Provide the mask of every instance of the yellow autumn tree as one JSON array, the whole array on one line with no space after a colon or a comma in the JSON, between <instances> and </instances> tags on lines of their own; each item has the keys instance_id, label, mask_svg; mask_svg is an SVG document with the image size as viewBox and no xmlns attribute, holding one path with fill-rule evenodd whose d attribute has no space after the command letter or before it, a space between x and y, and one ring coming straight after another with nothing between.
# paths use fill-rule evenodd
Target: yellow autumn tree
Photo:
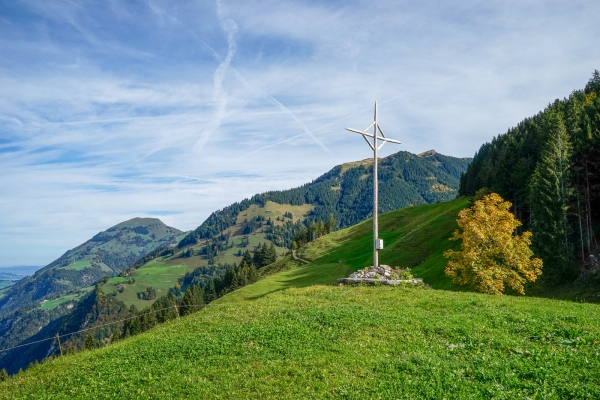
<instances>
[{"instance_id":1,"label":"yellow autumn tree","mask_svg":"<svg viewBox=\"0 0 600 400\"><path fill-rule=\"evenodd\" d=\"M515 235L515 229L522 225L513 215L510 211L511 203L502 199L498 194L492 193L476 201L472 207L460 211L457 221L462 233L456 230L450 240L462 240L460 251L447 250L443 255L449 259L445 272L455 283L462 285L474 285L478 291L491 294L503 294L507 285L518 294L524 294L524 283L535 281L542 273L542 260L538 258L532 258L533 254L530 248L532 233L528 231L524 232L520 235Z\"/></svg>"}]
</instances>

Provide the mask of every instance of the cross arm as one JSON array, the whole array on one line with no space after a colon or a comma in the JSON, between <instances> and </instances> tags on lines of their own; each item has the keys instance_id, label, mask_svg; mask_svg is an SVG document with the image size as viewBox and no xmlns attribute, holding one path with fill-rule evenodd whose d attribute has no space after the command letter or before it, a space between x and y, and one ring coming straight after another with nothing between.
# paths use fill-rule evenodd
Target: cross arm
<instances>
[{"instance_id":1,"label":"cross arm","mask_svg":"<svg viewBox=\"0 0 600 400\"><path fill-rule=\"evenodd\" d=\"M353 129L349 128L346 128L346 130L360 134L367 137L373 138L375 136L374 135L369 133ZM383 137L377 136L377 140L399 144L403 143L401 142L396 140L390 139Z\"/></svg>"}]
</instances>

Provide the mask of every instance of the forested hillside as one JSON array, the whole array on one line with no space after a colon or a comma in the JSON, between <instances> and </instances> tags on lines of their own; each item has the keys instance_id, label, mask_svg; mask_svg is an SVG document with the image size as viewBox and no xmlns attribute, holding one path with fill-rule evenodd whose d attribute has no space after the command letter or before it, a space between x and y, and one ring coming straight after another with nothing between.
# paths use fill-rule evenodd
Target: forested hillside
<instances>
[{"instance_id":1,"label":"forested hillside","mask_svg":"<svg viewBox=\"0 0 600 400\"><path fill-rule=\"evenodd\" d=\"M3 334L2 348L29 342L44 336L70 332L120 317L138 315L138 310L160 307L164 302L186 302L184 291L192 286L202 290L202 302L208 302L231 291L256 281L261 276L275 271L264 267L272 263L296 241L301 244L312 240L339 227L348 226L372 216L372 161L366 160L338 166L309 184L294 189L260 194L215 212L199 227L179 242L179 248L168 249L162 244L175 244L174 239L179 232L160 224L136 225L129 221L101 233L19 284L26 291L1 299L9 301L35 304L11 312L6 305L1 327ZM452 199L457 195L460 175L466 168L468 160L444 156L433 151L417 155L401 151L380 161L380 211L384 212L408 206ZM55 344L45 342L30 348L25 354L17 351L5 355L0 361L11 373L33 361L58 353ZM118 326L120 334L125 335L140 332L152 327L158 322L144 317ZM97 282L103 275L114 275L120 275L104 281L89 293L82 290L69 291L63 286L55 288L51 285L57 276L61 285L70 284L73 290L80 284ZM96 342L101 343L112 335L113 331L100 330L93 335ZM77 336L66 345L76 350L83 345L83 337ZM150 246L143 240L153 236L162 239L161 245ZM146 253L133 253L137 246L144 246ZM81 282L81 275L90 281Z\"/></svg>"},{"instance_id":2,"label":"forested hillside","mask_svg":"<svg viewBox=\"0 0 600 400\"><path fill-rule=\"evenodd\" d=\"M297 188L281 191L273 191L259 194L227 207L214 213L201 225L187 236L179 243L179 247L197 243L199 240L213 238L229 227L235 225L239 214L254 204L264 205L269 201L298 206L307 204L314 206L305 217L306 224L315 221L327 221L331 213L340 228L350 226L372 216L372 160L366 160L337 166L312 182ZM409 206L454 199L457 195L460 176L466 169L469 159L444 156L432 150L418 155L402 151L379 160L379 209L381 213ZM279 238L280 243L285 247L289 247L290 239ZM274 234L273 240L278 240L278 235ZM282 231L279 236L285 236Z\"/></svg>"},{"instance_id":3,"label":"forested hillside","mask_svg":"<svg viewBox=\"0 0 600 400\"><path fill-rule=\"evenodd\" d=\"M95 305L98 298L92 287L104 276L118 274L125 268L136 262L176 244L181 239L183 232L167 226L156 218L134 218L99 233L85 243L67 252L58 259L30 276L24 278L3 291L3 295L0 299L0 348L4 349L27 342L35 341L38 337L76 330L98 321L103 321L95 316L93 310L105 309L105 318L117 318L125 305L113 298L103 297L109 303L119 305L108 307ZM13 372L32 361L41 359L53 354L51 342L6 353L0 353L0 364ZM70 338L73 346L77 346L79 338Z\"/></svg>"},{"instance_id":4,"label":"forested hillside","mask_svg":"<svg viewBox=\"0 0 600 400\"><path fill-rule=\"evenodd\" d=\"M0 365L12 374L16 372L21 368L25 369L30 363L39 361L47 357L70 353L79 350L82 346L87 332L61 338L61 349L57 340L42 340L56 336L74 332L84 328L96 326L125 317L129 311L122 302L116 301L113 297L104 295L100 289L102 282L97 287L81 298L74 308L72 303L64 304L57 308L46 310L41 310L33 305L29 307L22 308L7 317L0 326L1 347L6 348L27 343L41 342L0 353ZM111 335L114 325L103 328L94 329L89 333L100 342Z\"/></svg>"},{"instance_id":5,"label":"forested hillside","mask_svg":"<svg viewBox=\"0 0 600 400\"><path fill-rule=\"evenodd\" d=\"M89 240L66 253L34 274L23 279L11 287L0 301L0 309L2 313L9 312L35 301L47 300L76 289L94 284L104 276L117 274L149 253L158 248L175 244L182 232L177 229L166 226L160 219L151 218L136 218L123 222L97 234Z\"/></svg>"},{"instance_id":6,"label":"forested hillside","mask_svg":"<svg viewBox=\"0 0 600 400\"><path fill-rule=\"evenodd\" d=\"M543 278L547 284L558 284L572 281L577 278L585 278L598 269L598 233L600 229L600 73L596 70L584 89L575 91L567 98L550 103L545 110L534 116L526 119L480 148L461 180L460 191L461 195L471 195L484 188L498 193L513 203L514 213L524 224L524 228L533 231L533 244L536 254L544 260Z\"/></svg>"}]
</instances>

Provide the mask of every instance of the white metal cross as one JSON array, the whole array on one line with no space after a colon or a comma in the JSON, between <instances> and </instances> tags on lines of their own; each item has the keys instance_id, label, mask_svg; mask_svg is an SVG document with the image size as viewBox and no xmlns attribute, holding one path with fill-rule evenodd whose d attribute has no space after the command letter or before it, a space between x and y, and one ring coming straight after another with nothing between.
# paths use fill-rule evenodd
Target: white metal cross
<instances>
[{"instance_id":1,"label":"white metal cross","mask_svg":"<svg viewBox=\"0 0 600 400\"><path fill-rule=\"evenodd\" d=\"M373 239L373 262L375 267L379 267L378 256L378 250L383 249L383 240L378 238L378 164L377 153L383 146L387 142L401 144L401 142L396 140L386 138L377 121L377 102L375 102L374 121L372 124L363 131L347 128L345 129L362 135L365 140L374 152L373 180L374 184L373 189ZM373 126L373 134L366 132ZM372 142L366 138L372 138ZM378 131L382 135L378 136ZM378 144L378 140L383 143Z\"/></svg>"}]
</instances>

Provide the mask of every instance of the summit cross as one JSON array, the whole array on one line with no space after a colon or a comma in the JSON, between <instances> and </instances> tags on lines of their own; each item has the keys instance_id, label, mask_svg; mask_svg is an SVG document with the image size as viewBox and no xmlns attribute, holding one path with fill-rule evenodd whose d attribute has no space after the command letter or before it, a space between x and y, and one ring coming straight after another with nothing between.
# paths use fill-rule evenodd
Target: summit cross
<instances>
[{"instance_id":1,"label":"summit cross","mask_svg":"<svg viewBox=\"0 0 600 400\"><path fill-rule=\"evenodd\" d=\"M363 131L347 128L346 130L360 134L371 148L373 151L373 205L373 262L375 267L379 267L378 250L383 249L383 240L378 238L378 162L377 153L383 146L387 142L398 144L402 142L395 140L386 138L377 121L377 102L375 102L374 117L374 122ZM366 132L371 128L373 128L373 134ZM382 144L377 144L379 140ZM379 137L378 131L381 135Z\"/></svg>"}]
</instances>

